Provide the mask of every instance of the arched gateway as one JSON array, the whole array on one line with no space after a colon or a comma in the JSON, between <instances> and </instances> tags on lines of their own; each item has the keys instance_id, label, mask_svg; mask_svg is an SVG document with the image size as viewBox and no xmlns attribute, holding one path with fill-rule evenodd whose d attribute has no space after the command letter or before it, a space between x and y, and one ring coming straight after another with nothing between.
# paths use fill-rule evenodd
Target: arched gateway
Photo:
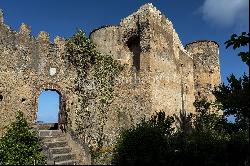
<instances>
[{"instance_id":1,"label":"arched gateway","mask_svg":"<svg viewBox=\"0 0 250 166\"><path fill-rule=\"evenodd\" d=\"M35 94L34 105L34 107L35 111L33 116L35 117L35 123L41 127L39 128L48 129L61 129L65 131L66 131L66 124L67 120L66 113L66 98L63 91L61 87L56 84L50 83L46 83L48 84L44 84L38 87ZM42 92L46 91L48 90L55 91L58 93L59 97L59 111L57 117L58 115L58 121L57 123L53 123L47 124L48 123L42 124L38 124L37 122L38 116L37 118L38 110L38 102L39 96L40 96Z\"/></svg>"}]
</instances>

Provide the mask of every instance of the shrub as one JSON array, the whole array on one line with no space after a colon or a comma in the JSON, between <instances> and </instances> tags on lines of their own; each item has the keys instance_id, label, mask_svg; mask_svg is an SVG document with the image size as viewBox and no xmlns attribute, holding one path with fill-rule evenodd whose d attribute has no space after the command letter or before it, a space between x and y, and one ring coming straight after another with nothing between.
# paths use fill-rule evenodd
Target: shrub
<instances>
[{"instance_id":1,"label":"shrub","mask_svg":"<svg viewBox=\"0 0 250 166\"><path fill-rule=\"evenodd\" d=\"M170 153L171 149L169 147L171 134L173 130L171 126L174 121L172 117L165 117L165 112L159 112L148 121L143 120L140 124L138 124L135 128L129 129L123 132L122 133L117 143L116 150L113 161L114 164L126 165L143 164L164 164L166 159L165 160L166 153Z\"/></svg>"},{"instance_id":2,"label":"shrub","mask_svg":"<svg viewBox=\"0 0 250 166\"><path fill-rule=\"evenodd\" d=\"M28 165L41 164L45 164L45 158L41 153L41 146L40 146L38 137L36 133L37 132L32 131L24 117L22 112L18 111L16 116L16 120L9 126L8 127L6 133L0 140L0 165Z\"/></svg>"}]
</instances>

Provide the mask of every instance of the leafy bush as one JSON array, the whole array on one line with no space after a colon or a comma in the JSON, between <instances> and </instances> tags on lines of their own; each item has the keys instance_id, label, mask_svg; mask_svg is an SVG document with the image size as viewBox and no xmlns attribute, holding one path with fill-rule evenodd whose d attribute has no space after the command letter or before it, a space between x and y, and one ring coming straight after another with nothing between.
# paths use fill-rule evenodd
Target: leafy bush
<instances>
[{"instance_id":1,"label":"leafy bush","mask_svg":"<svg viewBox=\"0 0 250 166\"><path fill-rule=\"evenodd\" d=\"M193 130L187 137L181 137L186 139L181 141L183 142L178 142L178 139L174 139L175 143L175 148L178 149L178 153L174 156L182 162L177 165L202 165L206 166L211 165L245 165L248 163L249 147L249 142L248 131L228 132L224 127L226 123L223 118L215 114L199 114L195 116L193 124Z\"/></svg>"},{"instance_id":2,"label":"leafy bush","mask_svg":"<svg viewBox=\"0 0 250 166\"><path fill-rule=\"evenodd\" d=\"M182 127L175 130L171 126L174 118L170 117L165 118L165 114L161 112L147 121L144 120L134 128L124 131L121 135L117 144L113 163L121 165L147 164L162 165L160 164L182 166L186 165L202 165L206 166L215 165L227 165L225 166L233 165L247 165L249 162L249 141L248 130L232 131L228 132L227 124L223 116L215 114L210 114L208 110L207 111L203 110L192 116L192 129L188 132L184 132ZM200 110L205 107L201 106ZM191 118L187 116L189 120Z\"/></svg>"},{"instance_id":3,"label":"leafy bush","mask_svg":"<svg viewBox=\"0 0 250 166\"><path fill-rule=\"evenodd\" d=\"M33 131L32 131L23 115L23 113L19 111L16 116L16 121L15 121L7 128L7 132L6 133L0 140L0 165L28 165L41 164L45 164L45 158L41 153L41 148L37 134Z\"/></svg>"},{"instance_id":4,"label":"leafy bush","mask_svg":"<svg viewBox=\"0 0 250 166\"><path fill-rule=\"evenodd\" d=\"M128 165L141 164L164 164L166 159L164 158L169 151L171 151L169 147L171 134L172 134L173 130L171 126L174 121L172 117L165 117L165 112L160 112L155 115L148 121L144 120L134 128L124 131L121 135L116 147L116 150L113 161L114 164Z\"/></svg>"},{"instance_id":5,"label":"leafy bush","mask_svg":"<svg viewBox=\"0 0 250 166\"><path fill-rule=\"evenodd\" d=\"M211 104L203 100L194 102L197 113L194 117L192 125L192 132L184 137L179 133L181 132L176 132L176 136L173 140L175 143L175 147L179 153L175 154L176 160L179 159L178 165L246 165L249 161L249 141L248 130L232 130L232 126L226 120L224 116L214 113L210 110ZM173 165L177 165L175 162L172 166Z\"/></svg>"}]
</instances>

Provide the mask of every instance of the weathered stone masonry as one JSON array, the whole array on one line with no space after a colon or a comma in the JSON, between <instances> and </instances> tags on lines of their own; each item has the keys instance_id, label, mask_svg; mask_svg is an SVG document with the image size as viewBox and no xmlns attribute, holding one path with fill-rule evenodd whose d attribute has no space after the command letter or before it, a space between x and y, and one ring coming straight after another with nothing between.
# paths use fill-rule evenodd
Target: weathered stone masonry
<instances>
[{"instance_id":1,"label":"weathered stone masonry","mask_svg":"<svg viewBox=\"0 0 250 166\"><path fill-rule=\"evenodd\" d=\"M121 128L126 128L136 123L143 117L149 118L156 111L164 111L170 115L184 109L190 112L194 111L193 103L197 97L204 97L210 100L214 100L210 90L220 83L219 47L217 43L213 41L197 41L189 44L184 48L171 22L163 14L150 4L146 4L137 11L121 21L119 25L115 26L106 26L96 29L90 34L90 38L96 45L98 50L103 53L112 54L115 59L126 66L117 80L115 88L113 103L111 104L109 114L104 130L107 140L107 144L114 141L115 136L117 135ZM0 115L0 130L2 131L4 126L14 119L16 110L22 110L29 119L30 122L36 122L37 102L37 98L42 90L50 89L58 91L61 95L61 101L65 107L61 111L69 110L70 128L74 130L75 111L78 107L78 97L74 90L75 84L74 80L77 76L75 69L65 58L65 41L61 38L57 37L52 44L49 40L49 35L45 32L41 32L36 38L30 35L31 30L28 25L22 24L18 33L12 30L3 22L3 15L0 11Z\"/></svg>"},{"instance_id":2,"label":"weathered stone masonry","mask_svg":"<svg viewBox=\"0 0 250 166\"><path fill-rule=\"evenodd\" d=\"M113 103L113 108L121 108L115 116L110 116L115 123L117 121L116 125L109 129L114 129L120 121L124 121L123 125L128 127L132 124L136 123L142 117L149 117L153 112L163 110L169 115L176 113L183 109L189 112L194 112L194 108L193 103L198 96L213 100L213 96L211 93L211 89L220 83L219 48L218 44L213 41L197 41L189 44L184 48L171 22L154 7L150 3L143 6L136 12L121 21L119 25L102 27L93 31L89 36L97 46L100 51L106 53L111 53L115 59L128 66L123 73L122 77L125 81L119 84L116 89L116 97ZM114 119L113 117L119 117L123 117Z\"/></svg>"},{"instance_id":3,"label":"weathered stone masonry","mask_svg":"<svg viewBox=\"0 0 250 166\"><path fill-rule=\"evenodd\" d=\"M38 105L38 97L41 91L48 89L57 90L61 95L61 102L65 101L69 107L74 107L74 104L77 104L77 97L74 93L74 80L77 75L74 68L64 60L64 40L58 37L54 40L54 44L50 43L48 34L45 32L41 32L36 39L30 35L31 31L28 25L22 24L18 33L10 29L7 25L3 24L3 18L1 13L0 16L0 53L0 94L2 98L0 102L0 130L2 131L3 127L7 125L15 116L16 111L20 110L25 113L30 122L35 122Z\"/></svg>"}]
</instances>

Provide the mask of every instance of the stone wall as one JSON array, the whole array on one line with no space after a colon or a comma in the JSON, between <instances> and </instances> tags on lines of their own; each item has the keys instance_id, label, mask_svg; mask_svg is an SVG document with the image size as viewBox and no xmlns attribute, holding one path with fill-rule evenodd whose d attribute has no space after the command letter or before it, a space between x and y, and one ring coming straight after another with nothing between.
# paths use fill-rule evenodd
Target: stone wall
<instances>
[{"instance_id":1,"label":"stone wall","mask_svg":"<svg viewBox=\"0 0 250 166\"><path fill-rule=\"evenodd\" d=\"M15 114L18 110L23 111L31 123L36 122L36 117L38 106L38 97L41 91L48 89L57 90L61 95L61 103L66 101L66 110L69 107L74 107L77 103L77 97L74 93L74 80L77 76L73 67L64 60L64 40L59 37L55 39L53 44L49 40L49 35L45 32L41 32L36 38L30 35L31 31L29 25L21 24L19 32L14 31L9 27L3 23L3 14L0 14L0 59L1 57L0 66L0 94L2 98L0 102L0 130L3 131L3 127L7 125L15 118Z\"/></svg>"},{"instance_id":2,"label":"stone wall","mask_svg":"<svg viewBox=\"0 0 250 166\"><path fill-rule=\"evenodd\" d=\"M136 124L143 118L147 119L156 111L165 111L167 115L178 114L180 110L184 109L188 112L194 112L194 108L193 103L198 96L203 96L213 100L213 97L209 90L220 83L219 48L215 42L211 41L200 41L189 44L184 48L171 22L159 11L151 4L146 4L137 11L121 21L119 25L109 26L105 26L94 30L90 35L90 39L95 43L97 48L101 53L113 55L113 58L125 66L125 68L117 79L114 89L114 97L108 113L108 119L104 127L104 133L106 140L105 145L112 145L116 137L122 129L126 129ZM68 110L68 120L70 123L69 127L73 130L75 129L75 112L78 108L78 97L75 93L75 78L77 78L77 74L73 66L65 60L65 41L59 37L55 39L53 44L49 40L49 35L43 31L36 38L30 35L31 30L27 25L22 24L19 32L15 32L3 23L3 17L0 11L0 111L1 115L0 120L0 130L12 120L17 110L22 110L32 123L36 121L37 105L38 96L42 90L51 89L57 90L61 95L61 104L66 107L61 109ZM95 129L90 129L90 133L94 134ZM93 119L93 123L99 119Z\"/></svg>"}]
</instances>

